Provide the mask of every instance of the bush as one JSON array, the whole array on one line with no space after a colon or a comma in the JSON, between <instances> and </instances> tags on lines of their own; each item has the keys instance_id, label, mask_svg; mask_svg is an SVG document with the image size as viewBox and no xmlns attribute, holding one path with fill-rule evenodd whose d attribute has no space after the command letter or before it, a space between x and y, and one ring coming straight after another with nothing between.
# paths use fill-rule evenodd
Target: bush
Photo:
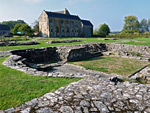
<instances>
[{"instance_id":1,"label":"bush","mask_svg":"<svg viewBox=\"0 0 150 113\"><path fill-rule=\"evenodd\" d=\"M131 34L133 33L121 33L114 35L108 35L105 37L110 38L140 38L138 37L145 38L150 38L150 33L142 33L134 32L136 33Z\"/></svg>"}]
</instances>

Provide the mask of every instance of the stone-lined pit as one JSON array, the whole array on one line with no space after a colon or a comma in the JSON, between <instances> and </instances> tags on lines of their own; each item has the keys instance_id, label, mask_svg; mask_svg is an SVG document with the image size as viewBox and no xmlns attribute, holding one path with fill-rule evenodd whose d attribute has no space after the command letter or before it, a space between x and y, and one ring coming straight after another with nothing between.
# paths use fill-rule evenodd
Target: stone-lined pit
<instances>
[{"instance_id":1,"label":"stone-lined pit","mask_svg":"<svg viewBox=\"0 0 150 113\"><path fill-rule=\"evenodd\" d=\"M14 112L21 112L28 113L35 112L39 113L46 112L69 113L73 113L75 112L79 113L86 112L104 113L113 112L131 112L135 113L140 112L150 112L149 96L150 94L150 86L136 83L132 83L126 82L115 84L108 79L113 75L109 74L105 75L105 74L98 72L93 75L89 71L89 74L71 74L56 72L50 72L50 73L37 70L36 68L37 64L53 61L57 61L60 65L66 62L71 61L75 61L84 59L103 55L103 51L104 52L110 51L109 52L125 56L133 56L137 57L136 54L132 54L133 52L140 53L141 56L146 57L150 56L150 47L142 46L123 45L117 44L107 44L99 43L95 44L77 45L70 46L52 47L37 49L17 50L8 52L7 55L12 54L3 64L7 66L27 73L33 75L41 76L62 77L86 77L84 79L66 86L59 89L53 93L48 93L40 97L27 102L19 107L7 109L3 112L9 113ZM47 67L51 65L47 63ZM5 52L3 52L4 57Z\"/></svg>"}]
</instances>

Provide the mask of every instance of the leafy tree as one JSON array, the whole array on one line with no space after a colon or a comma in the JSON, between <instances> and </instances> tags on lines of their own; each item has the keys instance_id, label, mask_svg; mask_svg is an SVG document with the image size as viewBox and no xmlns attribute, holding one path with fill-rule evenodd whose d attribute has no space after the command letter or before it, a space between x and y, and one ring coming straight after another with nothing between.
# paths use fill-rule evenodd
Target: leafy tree
<instances>
[{"instance_id":1,"label":"leafy tree","mask_svg":"<svg viewBox=\"0 0 150 113\"><path fill-rule=\"evenodd\" d=\"M124 24L123 30L121 31L128 30L137 30L135 31L139 30L140 24L137 17L135 16L126 16L124 20L125 23Z\"/></svg>"},{"instance_id":2,"label":"leafy tree","mask_svg":"<svg viewBox=\"0 0 150 113\"><path fill-rule=\"evenodd\" d=\"M148 30L150 33L150 19L148 19Z\"/></svg>"},{"instance_id":3,"label":"leafy tree","mask_svg":"<svg viewBox=\"0 0 150 113\"><path fill-rule=\"evenodd\" d=\"M22 33L20 34L31 35L33 34L33 29L32 31L31 27L26 24L22 24L19 28L18 31Z\"/></svg>"},{"instance_id":4,"label":"leafy tree","mask_svg":"<svg viewBox=\"0 0 150 113\"><path fill-rule=\"evenodd\" d=\"M19 28L24 24L20 23L18 24L17 24L13 27L15 28L10 31L14 34L18 34L16 33L19 32Z\"/></svg>"},{"instance_id":5,"label":"leafy tree","mask_svg":"<svg viewBox=\"0 0 150 113\"><path fill-rule=\"evenodd\" d=\"M98 35L98 28L95 28L93 31L93 33L94 35Z\"/></svg>"},{"instance_id":6,"label":"leafy tree","mask_svg":"<svg viewBox=\"0 0 150 113\"><path fill-rule=\"evenodd\" d=\"M4 24L9 26L11 30L12 29L13 29L16 24L27 24L22 20L19 20L15 21L4 21L0 23L3 24Z\"/></svg>"},{"instance_id":7,"label":"leafy tree","mask_svg":"<svg viewBox=\"0 0 150 113\"><path fill-rule=\"evenodd\" d=\"M39 23L36 19L34 23L32 23L33 27L33 31L35 32L39 32Z\"/></svg>"},{"instance_id":8,"label":"leafy tree","mask_svg":"<svg viewBox=\"0 0 150 113\"><path fill-rule=\"evenodd\" d=\"M103 36L101 37L106 37L106 34L107 36L110 32L110 29L108 25L104 23L105 24L100 25L99 29L98 30L98 35Z\"/></svg>"},{"instance_id":9,"label":"leafy tree","mask_svg":"<svg viewBox=\"0 0 150 113\"><path fill-rule=\"evenodd\" d=\"M150 31L148 29L148 21L146 19L142 19L140 23L140 32L142 33Z\"/></svg>"}]
</instances>

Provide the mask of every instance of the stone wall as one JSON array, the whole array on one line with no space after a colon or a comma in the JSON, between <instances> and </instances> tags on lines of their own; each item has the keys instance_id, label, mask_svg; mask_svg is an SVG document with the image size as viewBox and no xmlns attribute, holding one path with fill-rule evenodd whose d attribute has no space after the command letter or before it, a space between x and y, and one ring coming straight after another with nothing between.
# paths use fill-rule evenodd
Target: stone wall
<instances>
[{"instance_id":1,"label":"stone wall","mask_svg":"<svg viewBox=\"0 0 150 113\"><path fill-rule=\"evenodd\" d=\"M37 70L41 69L45 69L51 67L55 67L56 65L52 66L51 61L54 61L58 63L59 64L60 62L61 65L69 61L76 61L85 59L95 57L101 56L107 52L113 54L127 57L125 56L131 57L131 56L136 58L149 59L150 55L150 47L146 46L125 45L120 44L102 43L96 43L94 44L89 44L73 45L65 46L53 47L49 47L37 49L32 49L16 50L0 52L0 56L4 56L15 55L21 57L23 65L26 65L25 69L23 70L27 71L29 70L26 70L26 67L29 67ZM18 68L16 61L15 60L13 64L13 68L15 64L16 65L15 69ZM13 61L8 62L7 60L6 65ZM9 67L12 65L11 63ZM19 68L20 69L23 67ZM14 58L13 56L12 58Z\"/></svg>"},{"instance_id":2,"label":"stone wall","mask_svg":"<svg viewBox=\"0 0 150 113\"><path fill-rule=\"evenodd\" d=\"M92 37L93 35L93 27L92 26L88 26L84 25L82 29L83 29L83 33L82 36L85 37Z\"/></svg>"},{"instance_id":3,"label":"stone wall","mask_svg":"<svg viewBox=\"0 0 150 113\"><path fill-rule=\"evenodd\" d=\"M28 42L18 43L6 42L0 42L0 46L11 46L24 45L36 45L41 43L35 42Z\"/></svg>"},{"instance_id":4,"label":"stone wall","mask_svg":"<svg viewBox=\"0 0 150 113\"><path fill-rule=\"evenodd\" d=\"M101 56L103 53L104 52L108 52L108 51L112 54L123 56L141 57L150 57L150 47L146 46L127 45L121 44L103 43L102 43L98 43L94 44L90 44L74 45L65 46L53 47L49 47L37 49L33 49L17 50L11 51L12 54L20 55L21 56L28 59L30 63L31 62L39 62L56 61L66 61L64 62L71 61L75 61L80 60L97 56Z\"/></svg>"},{"instance_id":5,"label":"stone wall","mask_svg":"<svg viewBox=\"0 0 150 113\"><path fill-rule=\"evenodd\" d=\"M1 52L0 54L3 54L0 56L4 56L4 53L9 53L9 55L13 54L15 55L19 55L23 57L28 59L31 62L37 62L54 61L72 61L81 60L87 58L98 56L102 55L103 52L105 52L109 51L110 53L122 56L129 56L138 57L136 56L143 57L150 57L150 47L146 46L127 45L121 44L103 43L102 43L94 43L96 44L91 44L73 45L65 46L53 47L49 47L37 49L33 49L15 50L7 52Z\"/></svg>"},{"instance_id":6,"label":"stone wall","mask_svg":"<svg viewBox=\"0 0 150 113\"><path fill-rule=\"evenodd\" d=\"M50 17L49 20L49 24L48 22L49 28L49 32L48 37L77 37L81 36L81 24L80 20L73 20L60 18L56 18Z\"/></svg>"},{"instance_id":7,"label":"stone wall","mask_svg":"<svg viewBox=\"0 0 150 113\"><path fill-rule=\"evenodd\" d=\"M12 52L11 54L12 51L0 51L0 57L4 57L12 55Z\"/></svg>"},{"instance_id":8,"label":"stone wall","mask_svg":"<svg viewBox=\"0 0 150 113\"><path fill-rule=\"evenodd\" d=\"M48 48L33 49L28 49L20 50L16 50L12 51L13 56L14 55L18 55L24 57L22 58L27 58L27 61L33 63L37 62L35 63L49 61L57 60L56 56L57 54L56 53L56 49L58 48L54 47L46 47Z\"/></svg>"},{"instance_id":9,"label":"stone wall","mask_svg":"<svg viewBox=\"0 0 150 113\"><path fill-rule=\"evenodd\" d=\"M102 55L102 51L104 47L103 46L105 45L101 44L89 44L85 45L77 45L63 46L55 47L51 47L36 49L32 49L16 50L12 51L12 54L21 56L28 59L29 62L35 63L39 62L56 61L72 61L81 60L87 58L89 58Z\"/></svg>"},{"instance_id":10,"label":"stone wall","mask_svg":"<svg viewBox=\"0 0 150 113\"><path fill-rule=\"evenodd\" d=\"M102 51L105 51L105 45L101 44L88 44L86 45L82 45L82 46L78 48L74 48L69 51L69 54L67 58L67 61L75 61L82 60L88 58L90 58L98 56L102 56Z\"/></svg>"},{"instance_id":11,"label":"stone wall","mask_svg":"<svg viewBox=\"0 0 150 113\"><path fill-rule=\"evenodd\" d=\"M64 40L58 41L60 40L56 41L49 41L46 43L66 43L79 42L83 42L80 40Z\"/></svg>"},{"instance_id":12,"label":"stone wall","mask_svg":"<svg viewBox=\"0 0 150 113\"><path fill-rule=\"evenodd\" d=\"M39 18L39 30L42 34L43 37L48 37L49 35L49 26L48 22L49 24L48 17L45 11L44 10Z\"/></svg>"},{"instance_id":13,"label":"stone wall","mask_svg":"<svg viewBox=\"0 0 150 113\"><path fill-rule=\"evenodd\" d=\"M146 57L150 57L150 47L148 46L143 46L131 45L119 44L109 43L105 43L105 44L107 51L111 51L112 53L117 54L123 56L135 56Z\"/></svg>"},{"instance_id":14,"label":"stone wall","mask_svg":"<svg viewBox=\"0 0 150 113\"><path fill-rule=\"evenodd\" d=\"M102 51L104 47L103 46L102 48L103 44L88 44L86 45L77 45L65 46L55 47L51 47L36 49L30 49L18 50L14 50L9 52L7 52L12 54L9 58L4 61L3 64L11 68L19 70L32 75L40 76L44 76L61 77L84 77L83 75L79 74L80 75L57 73L50 73L45 70L56 66L61 65L65 62L70 61L75 61L93 57L102 55ZM51 61L54 61L58 63L51 63Z\"/></svg>"}]
</instances>

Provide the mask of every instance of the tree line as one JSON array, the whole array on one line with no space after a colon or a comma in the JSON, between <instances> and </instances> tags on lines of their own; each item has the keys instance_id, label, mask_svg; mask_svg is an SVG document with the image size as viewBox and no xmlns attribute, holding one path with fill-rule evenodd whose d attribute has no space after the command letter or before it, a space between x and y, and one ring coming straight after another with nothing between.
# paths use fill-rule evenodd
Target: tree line
<instances>
[{"instance_id":1,"label":"tree line","mask_svg":"<svg viewBox=\"0 0 150 113\"><path fill-rule=\"evenodd\" d=\"M140 22L136 16L131 16L133 15L129 16L126 16L124 19L124 23L123 30L120 32L125 33L132 33L137 32L141 33L150 32L150 19L142 19Z\"/></svg>"},{"instance_id":2,"label":"tree line","mask_svg":"<svg viewBox=\"0 0 150 113\"><path fill-rule=\"evenodd\" d=\"M108 37L121 38L125 37L123 38L136 37L150 37L150 19L145 19L145 18L140 21L138 19L136 16L131 15L129 16L124 17L124 23L123 28L120 33L111 35L107 35L110 33L110 29L108 25L107 24L103 24L99 26L99 28L94 29L93 34L101 37L106 37L106 36Z\"/></svg>"},{"instance_id":3,"label":"tree line","mask_svg":"<svg viewBox=\"0 0 150 113\"><path fill-rule=\"evenodd\" d=\"M33 28L30 27L32 26L30 26L23 20L18 20L16 21L4 21L0 23L1 24L8 25L10 28L11 32L15 35L19 33L21 33L23 35L31 35L35 32L38 32L39 30L39 26L38 21L36 21L33 23L32 24Z\"/></svg>"},{"instance_id":4,"label":"tree line","mask_svg":"<svg viewBox=\"0 0 150 113\"><path fill-rule=\"evenodd\" d=\"M145 18L140 21L138 19L136 16L131 15L129 16L124 17L124 23L123 28L120 33L116 34L107 35L106 37L113 38L128 38L143 37L150 37L150 19L145 19Z\"/></svg>"}]
</instances>

